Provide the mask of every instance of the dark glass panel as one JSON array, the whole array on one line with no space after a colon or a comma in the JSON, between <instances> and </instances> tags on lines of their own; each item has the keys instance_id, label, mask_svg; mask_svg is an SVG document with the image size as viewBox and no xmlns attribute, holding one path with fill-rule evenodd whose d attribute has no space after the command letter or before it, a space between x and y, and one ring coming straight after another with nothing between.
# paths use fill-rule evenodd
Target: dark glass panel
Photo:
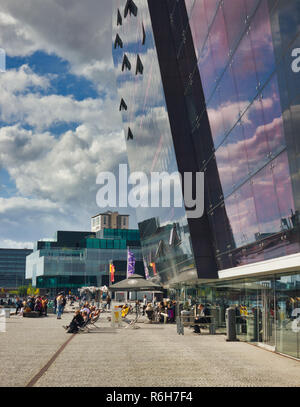
<instances>
[{"instance_id":1,"label":"dark glass panel","mask_svg":"<svg viewBox=\"0 0 300 407\"><path fill-rule=\"evenodd\" d=\"M241 228L239 212L238 203L238 194L234 193L232 195L225 200L225 206L230 226L233 236L235 244L235 247L239 247L243 245L242 233Z\"/></svg>"},{"instance_id":2,"label":"dark glass panel","mask_svg":"<svg viewBox=\"0 0 300 407\"><path fill-rule=\"evenodd\" d=\"M209 195L209 202L212 207L216 206L222 199L223 198L223 194L217 168L216 161L215 157L213 157L208 163L206 167L205 176L205 180L208 187Z\"/></svg>"},{"instance_id":3,"label":"dark glass panel","mask_svg":"<svg viewBox=\"0 0 300 407\"><path fill-rule=\"evenodd\" d=\"M198 66L200 73L205 99L208 100L211 93L216 84L216 76L214 66L212 51L211 42L209 37L202 51L198 62Z\"/></svg>"}]
</instances>

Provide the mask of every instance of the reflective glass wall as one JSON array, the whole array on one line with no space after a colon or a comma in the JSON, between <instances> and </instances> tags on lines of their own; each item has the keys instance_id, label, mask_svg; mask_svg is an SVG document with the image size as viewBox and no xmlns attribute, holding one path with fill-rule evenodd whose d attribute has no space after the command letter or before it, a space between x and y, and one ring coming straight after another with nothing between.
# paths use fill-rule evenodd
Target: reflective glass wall
<instances>
[{"instance_id":1,"label":"reflective glass wall","mask_svg":"<svg viewBox=\"0 0 300 407\"><path fill-rule=\"evenodd\" d=\"M127 0L115 0L113 8L113 53L119 97L124 103L120 107L123 120L129 163L131 172L136 171L143 171L150 181L150 172L161 172L165 171L170 174L178 170L160 71L147 0L135 0L136 11L126 10ZM180 279L196 277L196 271L188 224L184 208L174 207L172 200L171 207L147 208L137 208L137 214L145 263L151 277L155 277L163 283Z\"/></svg>"},{"instance_id":2,"label":"reflective glass wall","mask_svg":"<svg viewBox=\"0 0 300 407\"><path fill-rule=\"evenodd\" d=\"M0 249L0 288L17 288L25 284L25 277L26 257L32 253L32 250L28 249Z\"/></svg>"},{"instance_id":3,"label":"reflective glass wall","mask_svg":"<svg viewBox=\"0 0 300 407\"><path fill-rule=\"evenodd\" d=\"M185 7L179 2L169 0L169 5L174 41L177 47L178 62L185 61L186 70L184 74L186 105L189 112L191 132L199 158L199 166L206 176L206 199L211 228L214 234L214 248L219 270L299 252L299 173L299 137L297 137L300 79L293 51L300 46L300 5L299 1L243 0L185 0ZM185 56L188 30L192 33L197 63L192 65ZM198 103L202 93L195 90L195 84L200 73L205 103ZM206 123L208 119L211 141L205 142ZM189 25L184 25L183 13L188 13ZM218 182L213 182L216 178L216 167Z\"/></svg>"},{"instance_id":4,"label":"reflective glass wall","mask_svg":"<svg viewBox=\"0 0 300 407\"><path fill-rule=\"evenodd\" d=\"M261 278L254 278L238 279L231 281L224 281L203 285L199 283L192 286L185 285L180 288L180 300L191 305L203 303L208 308L216 323L217 333L226 333L226 309L234 306L236 313L236 332L238 340L263 345L276 351L300 359L300 273L292 274L266 276Z\"/></svg>"}]
</instances>

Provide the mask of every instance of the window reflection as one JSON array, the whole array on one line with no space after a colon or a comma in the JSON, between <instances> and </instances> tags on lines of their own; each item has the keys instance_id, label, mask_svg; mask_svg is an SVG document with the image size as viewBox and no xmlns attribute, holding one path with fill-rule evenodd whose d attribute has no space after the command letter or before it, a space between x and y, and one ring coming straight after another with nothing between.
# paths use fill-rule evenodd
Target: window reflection
<instances>
[{"instance_id":1,"label":"window reflection","mask_svg":"<svg viewBox=\"0 0 300 407\"><path fill-rule=\"evenodd\" d=\"M224 0L223 7L226 24L229 46L230 50L233 50L235 43L237 42L246 26L246 16L247 18L246 6L244 0Z\"/></svg>"},{"instance_id":2,"label":"window reflection","mask_svg":"<svg viewBox=\"0 0 300 407\"><path fill-rule=\"evenodd\" d=\"M251 41L250 38L249 31L247 31L240 42L236 51L234 55L232 64L239 98L240 103L249 102L254 98L257 92L257 80L255 64Z\"/></svg>"},{"instance_id":3,"label":"window reflection","mask_svg":"<svg viewBox=\"0 0 300 407\"><path fill-rule=\"evenodd\" d=\"M254 101L250 107L246 112L242 119L243 127L244 127L245 143L247 152L249 171L252 172L256 170L266 163L268 160L269 149L265 132L263 115L262 104L261 100L259 98Z\"/></svg>"},{"instance_id":4,"label":"window reflection","mask_svg":"<svg viewBox=\"0 0 300 407\"><path fill-rule=\"evenodd\" d=\"M193 38L197 60L199 58L204 41L207 35L208 28L207 23L206 14L203 12L204 8L204 0L195 0L195 2L190 19L190 25Z\"/></svg>"},{"instance_id":5,"label":"window reflection","mask_svg":"<svg viewBox=\"0 0 300 407\"><path fill-rule=\"evenodd\" d=\"M281 228L280 221L280 217L277 198L275 192L274 182L271 165L268 165L260 171L252 180L253 186L253 196L254 194L256 212L259 225L260 233L260 238L268 237L268 235L274 234L279 232Z\"/></svg>"},{"instance_id":6,"label":"window reflection","mask_svg":"<svg viewBox=\"0 0 300 407\"><path fill-rule=\"evenodd\" d=\"M255 59L256 69L258 80L260 86L264 84L272 72L275 68L275 63L271 28L270 24L267 0L262 0L260 5L256 12L250 25L250 36L254 55Z\"/></svg>"},{"instance_id":7,"label":"window reflection","mask_svg":"<svg viewBox=\"0 0 300 407\"><path fill-rule=\"evenodd\" d=\"M245 144L244 133L242 125L240 121L231 132L226 139L232 176L233 185L236 187L237 186L248 177L249 170L248 166L246 145Z\"/></svg>"}]
</instances>

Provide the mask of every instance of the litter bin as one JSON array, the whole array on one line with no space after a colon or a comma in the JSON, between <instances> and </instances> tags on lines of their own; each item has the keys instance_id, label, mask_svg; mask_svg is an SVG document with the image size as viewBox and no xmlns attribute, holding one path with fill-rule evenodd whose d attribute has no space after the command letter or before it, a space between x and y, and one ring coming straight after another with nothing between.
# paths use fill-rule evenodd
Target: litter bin
<instances>
[{"instance_id":1,"label":"litter bin","mask_svg":"<svg viewBox=\"0 0 300 407\"><path fill-rule=\"evenodd\" d=\"M236 312L235 308L232 308L230 307L226 309L226 332L227 334L226 341L237 341L236 334Z\"/></svg>"},{"instance_id":2,"label":"litter bin","mask_svg":"<svg viewBox=\"0 0 300 407\"><path fill-rule=\"evenodd\" d=\"M188 326L189 324L189 322L193 322L193 320L192 316L191 311L186 310L182 310L181 312L181 316L185 317L182 319L183 323L184 326Z\"/></svg>"}]
</instances>

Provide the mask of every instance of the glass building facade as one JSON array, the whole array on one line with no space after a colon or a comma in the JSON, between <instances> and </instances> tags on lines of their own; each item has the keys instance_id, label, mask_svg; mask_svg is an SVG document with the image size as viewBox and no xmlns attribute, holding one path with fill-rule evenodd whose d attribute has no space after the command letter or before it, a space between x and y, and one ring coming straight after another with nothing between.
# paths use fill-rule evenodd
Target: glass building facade
<instances>
[{"instance_id":1,"label":"glass building facade","mask_svg":"<svg viewBox=\"0 0 300 407\"><path fill-rule=\"evenodd\" d=\"M139 230L129 230L107 229L100 232L101 238L96 238L95 234L91 234L87 232L57 232L58 240L54 242L37 242L36 247L43 247L34 251L26 260L26 278L31 280L33 286L47 289L53 293L60 289L75 290L83 286L101 286L110 284L109 271L109 265L111 261L115 267L115 282L119 281L126 278L127 260L128 247L134 253L136 260L136 265L135 269L138 274L144 274L143 264L141 258L139 234ZM68 244L73 246L68 248Z\"/></svg>"},{"instance_id":2,"label":"glass building facade","mask_svg":"<svg viewBox=\"0 0 300 407\"><path fill-rule=\"evenodd\" d=\"M32 250L28 249L0 249L0 288L4 288L15 289L25 284L25 275L26 257L32 253Z\"/></svg>"},{"instance_id":3,"label":"glass building facade","mask_svg":"<svg viewBox=\"0 0 300 407\"><path fill-rule=\"evenodd\" d=\"M293 0L137 0L133 1L113 0L113 55L130 167L131 171L142 171L149 175L154 171L205 172L205 210L201 219L189 220L183 208L137 208L143 255L148 265L155 263L158 275L150 273L172 291L172 287L185 298L190 295L195 301L208 303L215 307L219 316L219 328L224 328L226 306L235 305L242 310L242 315L236 319L239 339L270 346L280 352L299 358L299 282L300 260L299 252L300 168L300 140L298 136L300 92L300 2Z\"/></svg>"}]
</instances>

